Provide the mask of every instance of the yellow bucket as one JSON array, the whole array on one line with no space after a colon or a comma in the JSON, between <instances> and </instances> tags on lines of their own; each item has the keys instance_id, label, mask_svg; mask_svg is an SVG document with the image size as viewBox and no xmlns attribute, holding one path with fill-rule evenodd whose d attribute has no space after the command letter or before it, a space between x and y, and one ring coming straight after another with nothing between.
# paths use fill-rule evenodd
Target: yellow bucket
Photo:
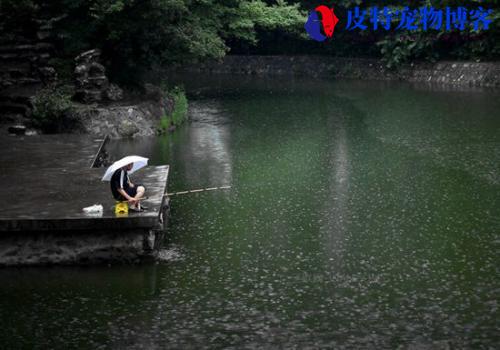
<instances>
[{"instance_id":1,"label":"yellow bucket","mask_svg":"<svg viewBox=\"0 0 500 350\"><path fill-rule=\"evenodd\" d=\"M128 202L124 201L117 201L115 207L115 214L117 215L121 215L128 214L129 209L128 204Z\"/></svg>"}]
</instances>

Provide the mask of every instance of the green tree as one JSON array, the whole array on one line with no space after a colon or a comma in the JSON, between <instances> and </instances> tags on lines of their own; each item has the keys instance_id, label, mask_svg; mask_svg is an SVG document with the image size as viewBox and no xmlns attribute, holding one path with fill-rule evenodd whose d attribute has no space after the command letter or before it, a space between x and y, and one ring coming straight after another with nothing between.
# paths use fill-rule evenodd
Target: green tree
<instances>
[{"instance_id":1,"label":"green tree","mask_svg":"<svg viewBox=\"0 0 500 350\"><path fill-rule=\"evenodd\" d=\"M68 56L74 55L86 48L100 47L108 61L107 65L113 76L137 80L141 72L149 70L153 66L164 66L173 63L222 57L230 50L226 42L231 39L243 40L253 43L258 41L256 34L258 29L273 30L279 29L292 33L300 33L306 16L299 8L299 4L289 5L281 0L270 5L260 0L228 0L224 1L202 0L58 0L59 5L53 5L53 11L63 7L68 15L60 24L59 30L63 33L64 41L71 44L63 46Z\"/></svg>"}]
</instances>

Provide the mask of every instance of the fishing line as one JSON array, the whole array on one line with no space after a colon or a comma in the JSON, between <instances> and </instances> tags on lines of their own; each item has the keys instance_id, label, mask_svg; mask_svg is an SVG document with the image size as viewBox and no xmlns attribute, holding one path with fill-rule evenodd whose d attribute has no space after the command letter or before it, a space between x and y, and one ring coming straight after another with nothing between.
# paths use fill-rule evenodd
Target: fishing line
<instances>
[{"instance_id":1,"label":"fishing line","mask_svg":"<svg viewBox=\"0 0 500 350\"><path fill-rule=\"evenodd\" d=\"M222 190L229 189L232 187L230 186L221 186L217 187L214 187L198 189L183 191L174 192L170 193L167 193L163 196L174 196L187 194L203 192L207 191Z\"/></svg>"},{"instance_id":2,"label":"fishing line","mask_svg":"<svg viewBox=\"0 0 500 350\"><path fill-rule=\"evenodd\" d=\"M209 191L222 190L230 189L233 187L231 186L227 185L225 186L213 187L197 189L190 190L180 191L165 193L164 196L173 196L197 193ZM267 187L265 186L276 188L276 184L275 184L271 182L257 182L259 183L245 184L240 184L238 187L240 190L245 189L261 188L260 189Z\"/></svg>"}]
</instances>

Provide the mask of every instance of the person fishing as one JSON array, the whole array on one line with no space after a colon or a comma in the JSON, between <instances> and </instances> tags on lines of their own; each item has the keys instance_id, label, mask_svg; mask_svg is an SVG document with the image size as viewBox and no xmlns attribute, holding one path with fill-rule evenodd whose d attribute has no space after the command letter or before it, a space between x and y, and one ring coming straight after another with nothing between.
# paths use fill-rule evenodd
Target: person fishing
<instances>
[{"instance_id":1,"label":"person fishing","mask_svg":"<svg viewBox=\"0 0 500 350\"><path fill-rule=\"evenodd\" d=\"M111 178L110 184L112 193L114 198L119 201L128 201L129 205L129 210L136 212L141 212L147 209L147 208L141 205L141 198L143 198L145 193L145 187L140 184L135 184L131 182L128 173L133 167L133 163L131 163L118 169L114 172Z\"/></svg>"}]
</instances>

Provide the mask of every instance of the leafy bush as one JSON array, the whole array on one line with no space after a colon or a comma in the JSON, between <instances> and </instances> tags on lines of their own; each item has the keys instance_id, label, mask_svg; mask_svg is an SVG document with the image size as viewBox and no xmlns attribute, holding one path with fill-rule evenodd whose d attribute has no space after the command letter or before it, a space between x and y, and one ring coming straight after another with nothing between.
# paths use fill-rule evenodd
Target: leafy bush
<instances>
[{"instance_id":1,"label":"leafy bush","mask_svg":"<svg viewBox=\"0 0 500 350\"><path fill-rule=\"evenodd\" d=\"M160 123L160 129L166 132L171 125L177 126L181 124L186 120L188 108L188 101L184 91L181 88L177 87L168 93L169 98L173 101L173 112L169 115L165 115L161 118Z\"/></svg>"},{"instance_id":2,"label":"leafy bush","mask_svg":"<svg viewBox=\"0 0 500 350\"><path fill-rule=\"evenodd\" d=\"M63 88L59 88L51 86L39 91L32 100L33 108L33 122L35 126L40 128L46 133L58 132L66 126L68 118L72 109L71 94Z\"/></svg>"},{"instance_id":3,"label":"leafy bush","mask_svg":"<svg viewBox=\"0 0 500 350\"><path fill-rule=\"evenodd\" d=\"M436 39L422 33L418 33L411 35L401 35L393 37L388 36L376 43L380 47L380 51L387 67L393 69L398 67L405 63L420 59L434 61L439 57L437 52L434 48L436 41Z\"/></svg>"}]
</instances>

